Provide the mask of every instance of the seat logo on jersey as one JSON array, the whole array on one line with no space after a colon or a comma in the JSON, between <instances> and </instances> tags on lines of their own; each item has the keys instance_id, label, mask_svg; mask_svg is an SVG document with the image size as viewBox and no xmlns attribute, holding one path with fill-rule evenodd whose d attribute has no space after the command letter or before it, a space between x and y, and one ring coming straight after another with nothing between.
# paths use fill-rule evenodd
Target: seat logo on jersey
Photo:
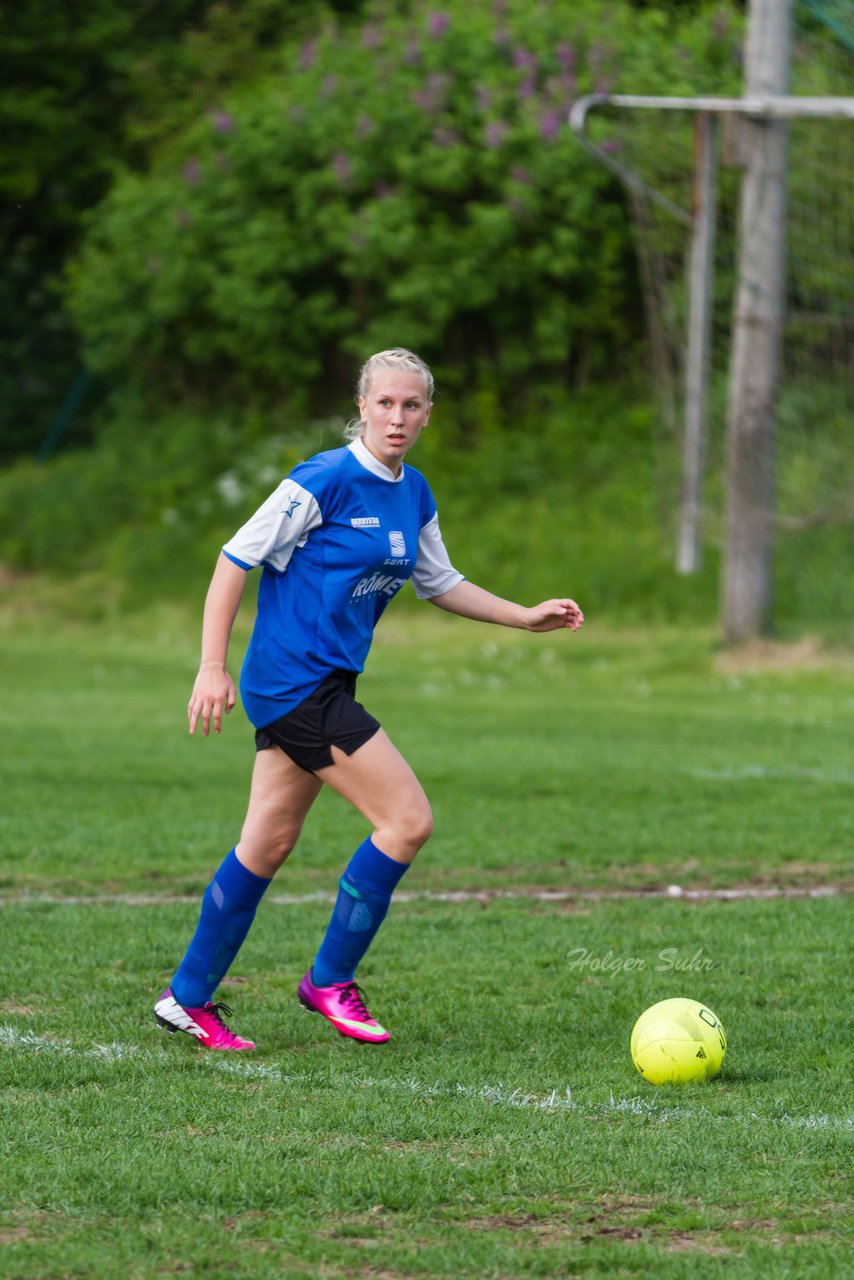
<instances>
[{"instance_id":1,"label":"seat logo on jersey","mask_svg":"<svg viewBox=\"0 0 854 1280\"><path fill-rule=\"evenodd\" d=\"M381 523L379 518L375 517L352 517L350 522L352 527L357 528L379 528Z\"/></svg>"},{"instance_id":2,"label":"seat logo on jersey","mask_svg":"<svg viewBox=\"0 0 854 1280\"><path fill-rule=\"evenodd\" d=\"M406 556L406 546L404 537L402 531L389 531L390 555L399 558Z\"/></svg>"}]
</instances>

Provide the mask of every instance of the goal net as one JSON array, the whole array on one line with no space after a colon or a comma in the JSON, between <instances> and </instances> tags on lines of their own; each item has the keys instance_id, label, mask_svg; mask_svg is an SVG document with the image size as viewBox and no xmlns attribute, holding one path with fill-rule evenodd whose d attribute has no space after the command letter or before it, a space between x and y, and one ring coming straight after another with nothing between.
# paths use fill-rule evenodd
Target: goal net
<instances>
[{"instance_id":1,"label":"goal net","mask_svg":"<svg viewBox=\"0 0 854 1280\"><path fill-rule=\"evenodd\" d=\"M775 621L839 632L845 629L839 602L852 596L854 556L854 118L820 103L849 96L854 85L854 6L847 0L803 0L795 8L790 92L794 97L818 100L813 113L788 118L786 270L782 373L776 405ZM682 449L693 255L697 250L698 200L702 200L700 167L711 146L713 169L708 315L707 378L704 389L705 444L699 527L705 558L713 570L723 539L724 444L737 250L737 217L742 164L737 111L722 111L710 116L691 108L628 105L632 99L603 97L591 101L576 131L601 162L612 168L623 181L633 223L648 326L649 363L660 406L656 472L662 532L676 543L685 482ZM741 89L737 71L728 89L737 98ZM701 133L711 118L713 137Z\"/></svg>"}]
</instances>

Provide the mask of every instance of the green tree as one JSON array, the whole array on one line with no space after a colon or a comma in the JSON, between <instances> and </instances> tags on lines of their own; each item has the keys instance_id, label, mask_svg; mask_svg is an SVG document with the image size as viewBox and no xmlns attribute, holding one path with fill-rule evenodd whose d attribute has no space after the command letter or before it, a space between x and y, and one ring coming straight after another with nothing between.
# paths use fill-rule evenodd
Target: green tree
<instances>
[{"instance_id":1,"label":"green tree","mask_svg":"<svg viewBox=\"0 0 854 1280\"><path fill-rule=\"evenodd\" d=\"M4 388L0 404L0 460L34 447L46 432L80 367L79 340L64 305L60 283L65 260L76 247L88 213L104 196L120 169L142 170L187 123L206 110L214 111L233 84L269 67L283 41L308 30L335 9L347 14L360 6L347 0L331 5L294 0L152 0L90 0L85 6L70 6L62 0L30 0L4 8L0 46L0 240L4 263L0 292L0 361Z\"/></svg>"}]
</instances>

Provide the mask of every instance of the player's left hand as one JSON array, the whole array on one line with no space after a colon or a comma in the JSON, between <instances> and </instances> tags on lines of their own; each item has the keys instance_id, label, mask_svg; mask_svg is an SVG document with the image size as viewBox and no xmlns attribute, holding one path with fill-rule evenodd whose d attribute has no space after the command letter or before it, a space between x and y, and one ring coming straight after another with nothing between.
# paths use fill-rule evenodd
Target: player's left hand
<instances>
[{"instance_id":1,"label":"player's left hand","mask_svg":"<svg viewBox=\"0 0 854 1280\"><path fill-rule=\"evenodd\" d=\"M541 603L528 610L529 617L526 625L528 630L539 633L549 632L558 629L567 628L574 632L579 630L584 621L584 615L578 604L572 599L564 598L562 599L552 599Z\"/></svg>"}]
</instances>

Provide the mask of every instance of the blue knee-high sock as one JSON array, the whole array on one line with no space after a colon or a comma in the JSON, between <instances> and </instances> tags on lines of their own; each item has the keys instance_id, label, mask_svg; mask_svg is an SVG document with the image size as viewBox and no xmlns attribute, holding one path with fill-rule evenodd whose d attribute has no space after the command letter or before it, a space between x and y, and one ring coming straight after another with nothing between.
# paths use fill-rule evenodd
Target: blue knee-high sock
<instances>
[{"instance_id":1,"label":"blue knee-high sock","mask_svg":"<svg viewBox=\"0 0 854 1280\"><path fill-rule=\"evenodd\" d=\"M199 1007L208 1002L232 963L250 928L260 901L271 880L256 875L244 867L233 849L224 859L203 897L200 919L195 934L171 984L171 990L177 1001L184 1006Z\"/></svg>"},{"instance_id":2,"label":"blue knee-high sock","mask_svg":"<svg viewBox=\"0 0 854 1280\"><path fill-rule=\"evenodd\" d=\"M338 897L324 938L312 967L312 980L319 987L352 980L358 965L365 954L387 913L393 891L408 868L407 864L400 863L381 852L369 837L354 853L339 883Z\"/></svg>"}]
</instances>

